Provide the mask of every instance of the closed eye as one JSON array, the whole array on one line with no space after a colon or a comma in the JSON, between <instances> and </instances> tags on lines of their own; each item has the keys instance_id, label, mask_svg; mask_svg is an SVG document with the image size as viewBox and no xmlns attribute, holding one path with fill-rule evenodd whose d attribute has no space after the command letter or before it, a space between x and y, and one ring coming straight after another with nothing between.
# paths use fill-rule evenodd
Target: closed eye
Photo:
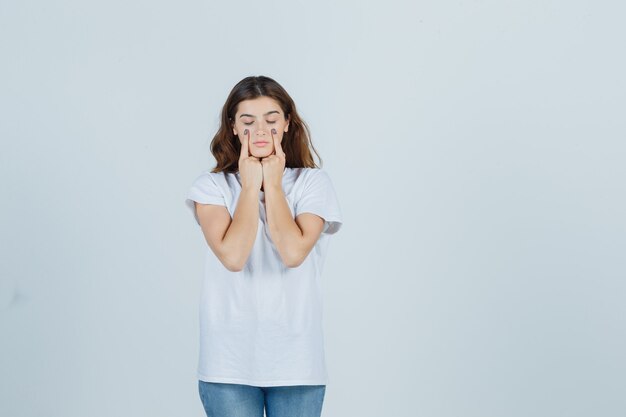
<instances>
[{"instance_id":1,"label":"closed eye","mask_svg":"<svg viewBox=\"0 0 626 417\"><path fill-rule=\"evenodd\" d=\"M276 121L267 121L268 124L272 124L276 123ZM254 122L245 123L244 121L244 125L250 125L254 123Z\"/></svg>"}]
</instances>

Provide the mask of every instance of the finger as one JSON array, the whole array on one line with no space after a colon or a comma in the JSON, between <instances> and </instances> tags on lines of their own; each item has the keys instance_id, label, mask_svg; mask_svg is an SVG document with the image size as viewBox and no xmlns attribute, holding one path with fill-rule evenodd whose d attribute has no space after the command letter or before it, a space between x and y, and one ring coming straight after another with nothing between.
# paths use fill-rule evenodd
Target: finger
<instances>
[{"instance_id":1,"label":"finger","mask_svg":"<svg viewBox=\"0 0 626 417\"><path fill-rule=\"evenodd\" d=\"M251 134L249 130L247 130L248 135L246 143L248 144L246 146L248 150L248 157L252 156L251 152L249 151L250 147L250 138Z\"/></svg>"},{"instance_id":2,"label":"finger","mask_svg":"<svg viewBox=\"0 0 626 417\"><path fill-rule=\"evenodd\" d=\"M284 151L283 153L282 147L279 140L277 135L275 134L277 133L275 128L272 128L271 131L274 144L274 152L276 155L285 156Z\"/></svg>"},{"instance_id":3,"label":"finger","mask_svg":"<svg viewBox=\"0 0 626 417\"><path fill-rule=\"evenodd\" d=\"M243 133L244 133L244 139L240 142L242 142L241 146L240 159L242 159L246 157L249 157L248 140L249 137L248 133L249 133L248 129L245 129Z\"/></svg>"}]
</instances>

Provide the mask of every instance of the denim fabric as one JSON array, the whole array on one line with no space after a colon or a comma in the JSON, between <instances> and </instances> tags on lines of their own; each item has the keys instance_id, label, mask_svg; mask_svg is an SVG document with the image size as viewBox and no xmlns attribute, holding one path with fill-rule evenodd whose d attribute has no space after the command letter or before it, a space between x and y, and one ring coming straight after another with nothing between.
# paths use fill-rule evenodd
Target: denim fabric
<instances>
[{"instance_id":1,"label":"denim fabric","mask_svg":"<svg viewBox=\"0 0 626 417\"><path fill-rule=\"evenodd\" d=\"M203 406L208 417L264 417L264 409L266 417L320 417L325 393L326 385L306 385L261 387L239 384L208 382L199 380L199 393Z\"/></svg>"}]
</instances>

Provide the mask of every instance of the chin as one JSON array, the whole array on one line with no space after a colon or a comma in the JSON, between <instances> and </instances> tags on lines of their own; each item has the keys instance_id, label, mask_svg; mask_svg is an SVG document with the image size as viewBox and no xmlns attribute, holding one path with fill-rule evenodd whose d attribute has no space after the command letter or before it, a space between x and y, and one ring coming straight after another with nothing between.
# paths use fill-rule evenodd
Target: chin
<instances>
[{"instance_id":1,"label":"chin","mask_svg":"<svg viewBox=\"0 0 626 417\"><path fill-rule=\"evenodd\" d=\"M253 152L252 153L253 156L258 157L265 157L273 153L273 149L268 149L266 150L256 150Z\"/></svg>"}]
</instances>

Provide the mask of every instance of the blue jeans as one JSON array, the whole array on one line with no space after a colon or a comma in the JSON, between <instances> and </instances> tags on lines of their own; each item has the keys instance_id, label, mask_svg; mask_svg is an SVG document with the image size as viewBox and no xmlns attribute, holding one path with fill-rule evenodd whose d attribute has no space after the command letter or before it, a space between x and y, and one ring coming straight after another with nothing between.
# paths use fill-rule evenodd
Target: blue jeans
<instances>
[{"instance_id":1,"label":"blue jeans","mask_svg":"<svg viewBox=\"0 0 626 417\"><path fill-rule=\"evenodd\" d=\"M260 387L239 384L208 382L199 380L199 392L207 417L263 417L265 412L266 417L320 417L325 393L326 385L308 385Z\"/></svg>"}]
</instances>

